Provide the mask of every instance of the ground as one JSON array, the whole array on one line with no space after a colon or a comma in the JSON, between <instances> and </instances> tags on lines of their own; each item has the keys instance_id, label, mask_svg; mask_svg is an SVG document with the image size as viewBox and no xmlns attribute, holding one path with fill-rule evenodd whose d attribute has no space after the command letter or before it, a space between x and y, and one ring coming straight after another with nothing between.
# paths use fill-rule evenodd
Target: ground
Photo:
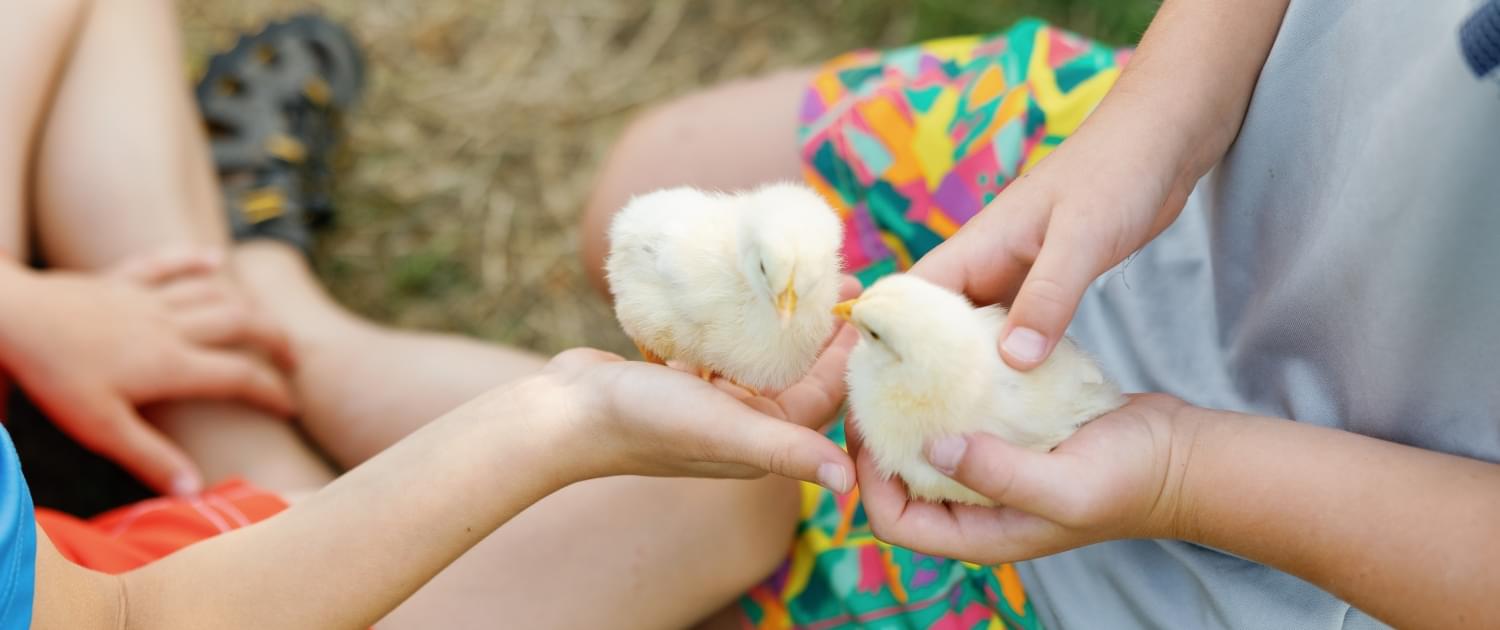
<instances>
[{"instance_id":1,"label":"ground","mask_svg":"<svg viewBox=\"0 0 1500 630\"><path fill-rule=\"evenodd\" d=\"M1152 0L1011 0L1007 2L852 0L630 0L359 0L230 2L223 0L179 0L192 64L200 67L207 54L231 45L236 32L294 11L318 8L350 27L367 50L372 76L366 99L351 118L350 165L344 169L338 193L340 223L318 248L319 271L345 305L376 319L402 325L461 332L551 353L571 346L590 345L621 352L631 350L604 302L588 287L577 259L576 225L598 164L618 132L643 106L717 82L782 67L813 64L856 46L895 46L918 38L999 29L1020 15L1037 15L1116 43L1132 41L1156 6Z\"/></svg>"}]
</instances>

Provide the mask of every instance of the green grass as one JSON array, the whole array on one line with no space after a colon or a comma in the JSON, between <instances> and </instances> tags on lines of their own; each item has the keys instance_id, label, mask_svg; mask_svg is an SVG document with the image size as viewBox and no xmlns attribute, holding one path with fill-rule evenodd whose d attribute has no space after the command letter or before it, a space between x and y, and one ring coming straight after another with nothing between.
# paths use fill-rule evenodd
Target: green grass
<instances>
[{"instance_id":1,"label":"green grass","mask_svg":"<svg viewBox=\"0 0 1500 630\"><path fill-rule=\"evenodd\" d=\"M395 289L409 297L437 298L450 296L450 292L473 291L476 285L467 268L458 262L452 251L447 248L431 246L395 258L391 278Z\"/></svg>"},{"instance_id":2,"label":"green grass","mask_svg":"<svg viewBox=\"0 0 1500 630\"><path fill-rule=\"evenodd\" d=\"M874 35L896 23L902 26L901 39L915 41L952 35L990 32L1003 29L1022 17L1038 17L1058 26L1113 44L1135 44L1159 6L1161 0L916 0L912 2L892 2L888 0L865 0L846 3L845 18L849 23Z\"/></svg>"}]
</instances>

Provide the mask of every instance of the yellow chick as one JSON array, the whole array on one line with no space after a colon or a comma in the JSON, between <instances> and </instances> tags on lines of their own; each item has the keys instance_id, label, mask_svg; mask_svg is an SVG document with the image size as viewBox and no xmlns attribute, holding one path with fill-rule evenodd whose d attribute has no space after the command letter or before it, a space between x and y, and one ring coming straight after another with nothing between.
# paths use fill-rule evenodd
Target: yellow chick
<instances>
[{"instance_id":1,"label":"yellow chick","mask_svg":"<svg viewBox=\"0 0 1500 630\"><path fill-rule=\"evenodd\" d=\"M925 444L937 437L984 431L1031 450L1048 452L1086 422L1125 404L1118 387L1106 379L1094 361L1068 340L1061 341L1048 360L1029 372L1018 371L1005 364L997 352L998 337L1007 313L999 306L976 308L964 297L911 275L892 275L878 281L856 299L837 304L834 311L859 331L862 337L850 352L847 376L850 404L866 450L884 476L900 475L913 498L988 506L993 502L930 467L924 456Z\"/></svg>"},{"instance_id":2,"label":"yellow chick","mask_svg":"<svg viewBox=\"0 0 1500 630\"><path fill-rule=\"evenodd\" d=\"M663 363L669 360L695 367L706 380L716 374L749 389L784 388L804 376L836 324L830 311L837 299L841 265L842 224L834 211L812 189L790 184L775 184L738 194L709 192L688 188L666 189L634 198L615 216L610 229L611 248L605 264L619 322L647 360Z\"/></svg>"}]
</instances>

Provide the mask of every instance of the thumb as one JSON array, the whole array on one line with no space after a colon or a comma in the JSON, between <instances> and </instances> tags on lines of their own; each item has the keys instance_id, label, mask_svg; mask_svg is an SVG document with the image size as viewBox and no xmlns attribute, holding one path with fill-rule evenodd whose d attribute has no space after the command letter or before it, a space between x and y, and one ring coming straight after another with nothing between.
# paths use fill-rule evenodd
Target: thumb
<instances>
[{"instance_id":1,"label":"thumb","mask_svg":"<svg viewBox=\"0 0 1500 630\"><path fill-rule=\"evenodd\" d=\"M927 445L926 456L929 463L940 472L999 504L1044 517L1057 513L1060 504L1071 492L1068 473L1054 457L1019 447L992 435L977 433L964 436L948 436L936 439Z\"/></svg>"},{"instance_id":2,"label":"thumb","mask_svg":"<svg viewBox=\"0 0 1500 630\"><path fill-rule=\"evenodd\" d=\"M853 465L847 453L822 434L806 427L764 416L745 408L742 413L754 417L738 423L736 430L715 433L720 437L719 449L725 461L747 465L786 477L819 484L837 493L844 494L852 488L854 480Z\"/></svg>"},{"instance_id":3,"label":"thumb","mask_svg":"<svg viewBox=\"0 0 1500 630\"><path fill-rule=\"evenodd\" d=\"M1102 271L1100 246L1093 239L1084 237L1076 231L1063 229L1051 233L1021 285L1009 311L1006 323L1000 335L1000 353L1007 363L1016 369L1029 370L1039 365L1048 357L1067 329L1087 288Z\"/></svg>"},{"instance_id":4,"label":"thumb","mask_svg":"<svg viewBox=\"0 0 1500 630\"><path fill-rule=\"evenodd\" d=\"M132 406L122 400L112 406L100 429L86 436L75 436L87 447L119 465L147 486L160 493L172 495L194 494L201 491L203 483L200 474L188 456L170 440L141 417Z\"/></svg>"}]
</instances>

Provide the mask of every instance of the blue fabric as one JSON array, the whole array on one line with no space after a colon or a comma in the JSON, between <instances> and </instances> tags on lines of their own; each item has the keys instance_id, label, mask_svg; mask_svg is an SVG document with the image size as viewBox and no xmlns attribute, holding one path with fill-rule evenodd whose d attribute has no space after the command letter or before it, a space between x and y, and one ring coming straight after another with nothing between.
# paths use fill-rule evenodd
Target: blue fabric
<instances>
[{"instance_id":1,"label":"blue fabric","mask_svg":"<svg viewBox=\"0 0 1500 630\"><path fill-rule=\"evenodd\" d=\"M1500 0L1490 0L1469 17L1460 29L1460 45L1466 61L1477 76L1484 77L1500 66Z\"/></svg>"},{"instance_id":2,"label":"blue fabric","mask_svg":"<svg viewBox=\"0 0 1500 630\"><path fill-rule=\"evenodd\" d=\"M36 560L36 526L33 506L29 491L22 475L18 458L8 432L0 426L0 630L25 629L31 624Z\"/></svg>"}]
</instances>

